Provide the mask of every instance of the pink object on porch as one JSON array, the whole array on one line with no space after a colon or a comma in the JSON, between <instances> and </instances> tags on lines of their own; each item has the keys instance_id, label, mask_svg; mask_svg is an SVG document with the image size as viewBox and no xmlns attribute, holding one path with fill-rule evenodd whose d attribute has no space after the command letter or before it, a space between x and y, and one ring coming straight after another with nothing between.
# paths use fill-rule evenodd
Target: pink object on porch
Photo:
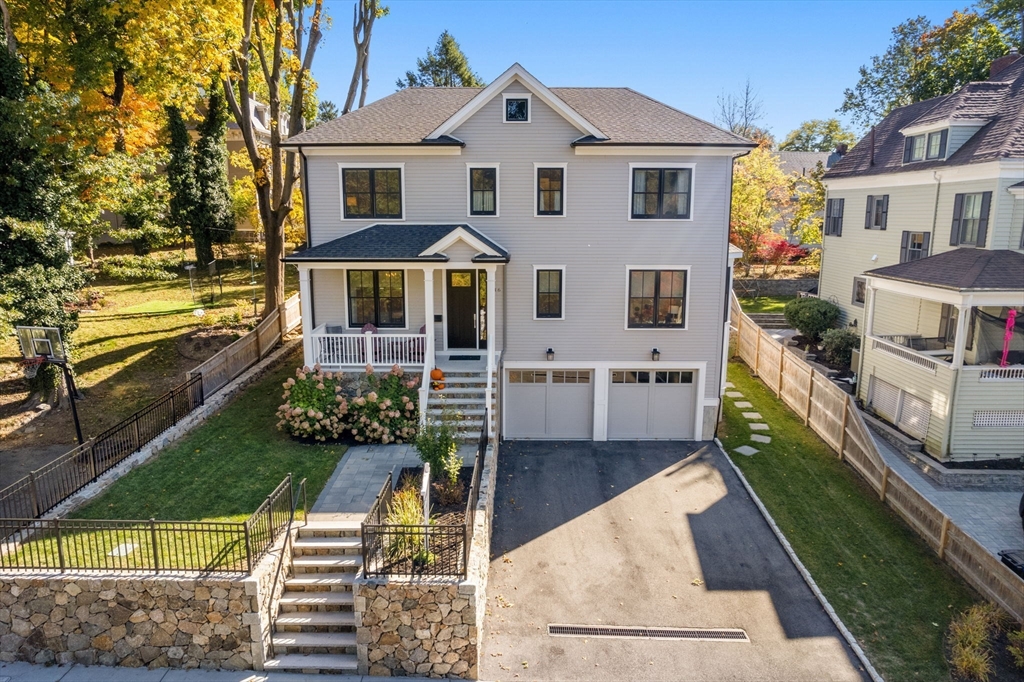
<instances>
[{"instance_id":1,"label":"pink object on porch","mask_svg":"<svg viewBox=\"0 0 1024 682\"><path fill-rule=\"evenodd\" d=\"M1003 350L1000 363L1000 367L1004 367L1008 366L1008 356L1015 323L1015 319L1017 314L1016 310L1011 308L1008 313L1008 317L1006 325L1006 330L1004 334Z\"/></svg>"}]
</instances>

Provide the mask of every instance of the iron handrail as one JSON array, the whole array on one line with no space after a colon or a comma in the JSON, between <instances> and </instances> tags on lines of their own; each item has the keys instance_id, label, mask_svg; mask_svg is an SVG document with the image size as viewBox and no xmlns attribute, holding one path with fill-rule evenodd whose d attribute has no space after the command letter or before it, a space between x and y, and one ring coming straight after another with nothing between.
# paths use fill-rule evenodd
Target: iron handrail
<instances>
[{"instance_id":1,"label":"iron handrail","mask_svg":"<svg viewBox=\"0 0 1024 682\"><path fill-rule=\"evenodd\" d=\"M280 555L277 560L277 564L274 578L267 603L269 629L270 627L269 650L272 659L275 655L273 637L275 630L273 611L274 597L283 566L283 560L291 544L291 531L299 496L294 494L293 489L289 488L291 498L291 510L288 522L285 528L285 541ZM299 483L299 490L303 503L303 525L307 524L306 517L306 493L305 486L307 478L303 478Z\"/></svg>"}]
</instances>

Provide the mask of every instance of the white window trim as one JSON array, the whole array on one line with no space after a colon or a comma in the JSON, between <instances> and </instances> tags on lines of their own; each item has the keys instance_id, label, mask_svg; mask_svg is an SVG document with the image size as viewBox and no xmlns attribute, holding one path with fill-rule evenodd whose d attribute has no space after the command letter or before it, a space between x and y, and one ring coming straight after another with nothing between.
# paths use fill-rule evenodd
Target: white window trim
<instances>
[{"instance_id":1,"label":"white window trim","mask_svg":"<svg viewBox=\"0 0 1024 682\"><path fill-rule=\"evenodd\" d=\"M467 218L478 219L490 219L500 217L500 163L480 162L466 162L467 213ZM487 169L492 167L495 171L495 212L493 215L487 214L472 214L472 197L471 174L471 169Z\"/></svg>"},{"instance_id":2,"label":"white window trim","mask_svg":"<svg viewBox=\"0 0 1024 682\"><path fill-rule=\"evenodd\" d=\"M404 222L407 216L406 201L406 178L405 163L382 163L378 162L362 163L346 163L338 162L340 207L340 220L347 222L362 222L379 223ZM400 169L400 183L402 214L400 218L376 218L371 216L354 218L346 218L345 211L345 195L343 170L348 169L396 169Z\"/></svg>"},{"instance_id":3,"label":"white window trim","mask_svg":"<svg viewBox=\"0 0 1024 682\"><path fill-rule=\"evenodd\" d=\"M905 137L913 140L917 138L922 138L922 153L920 158L914 158L913 153L913 149L915 144L912 140L911 144L911 156L908 161L903 162L903 165L918 163L920 163L927 160L927 141L928 133L918 133L911 135L906 135Z\"/></svg>"},{"instance_id":4,"label":"white window trim","mask_svg":"<svg viewBox=\"0 0 1024 682\"><path fill-rule=\"evenodd\" d=\"M673 163L654 161L650 162L632 162L628 163L627 206L627 220L631 222L660 222L669 223L692 222L695 210L695 188L696 182L695 163ZM632 213L633 189L633 172L635 168L644 169L691 169L690 182L689 217L685 218L633 218Z\"/></svg>"},{"instance_id":5,"label":"white window trim","mask_svg":"<svg viewBox=\"0 0 1024 682\"><path fill-rule=\"evenodd\" d=\"M410 322L409 317L409 268L401 268L380 267L373 263L366 263L367 267L348 267L342 270L343 276L342 290L344 303L344 315L343 326L349 330L361 330L363 325L356 327L350 326L350 300L348 294L348 271L357 271L376 270L380 271L395 270L403 270L403 317L406 325L402 327L378 327L378 334L385 334L402 331L408 331Z\"/></svg>"},{"instance_id":6,"label":"white window trim","mask_svg":"<svg viewBox=\"0 0 1024 682\"><path fill-rule=\"evenodd\" d=\"M936 131L930 132L925 135L925 160L940 160L945 157L942 155L930 156L929 153L931 146L931 139L936 136L938 136L940 141L939 144L941 151L941 135L944 130L940 130ZM948 132L947 134L947 148L948 146Z\"/></svg>"},{"instance_id":7,"label":"white window trim","mask_svg":"<svg viewBox=\"0 0 1024 682\"><path fill-rule=\"evenodd\" d=\"M632 332L674 332L687 331L689 327L691 280L691 265L626 265L624 279L625 283L624 300L624 330ZM684 319L682 327L630 327L629 322L629 298L630 272L635 270L656 271L666 270L686 272L686 285L684 299Z\"/></svg>"},{"instance_id":8,"label":"white window trim","mask_svg":"<svg viewBox=\"0 0 1024 682\"><path fill-rule=\"evenodd\" d=\"M501 109L502 122L508 124L528 124L532 122L532 93L514 93L506 92L502 94L502 111ZM527 112L528 116L526 121L511 121L507 120L507 107L506 103L508 99L527 99Z\"/></svg>"},{"instance_id":9,"label":"white window trim","mask_svg":"<svg viewBox=\"0 0 1024 682\"><path fill-rule=\"evenodd\" d=\"M536 321L557 321L566 319L566 265L533 265L533 319ZM561 270L561 315L558 317L539 317L537 309L538 289L537 274L538 270Z\"/></svg>"},{"instance_id":10,"label":"white window trim","mask_svg":"<svg viewBox=\"0 0 1024 682\"><path fill-rule=\"evenodd\" d=\"M551 218L565 218L567 214L567 187L568 175L567 168L568 164L564 162L542 163L534 162L533 184L534 186L534 217L546 219ZM562 185L562 213L558 215L539 214L539 208L539 192L538 171L542 168L560 168L563 170Z\"/></svg>"}]
</instances>

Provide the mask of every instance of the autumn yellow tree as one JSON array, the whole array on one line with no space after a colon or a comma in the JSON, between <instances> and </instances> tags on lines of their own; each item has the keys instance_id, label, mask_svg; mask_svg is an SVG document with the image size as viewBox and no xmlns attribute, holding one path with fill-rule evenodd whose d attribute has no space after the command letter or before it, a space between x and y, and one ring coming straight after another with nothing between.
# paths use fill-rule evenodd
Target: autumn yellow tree
<instances>
[{"instance_id":1,"label":"autumn yellow tree","mask_svg":"<svg viewBox=\"0 0 1024 682\"><path fill-rule=\"evenodd\" d=\"M749 154L737 160L734 165L731 218L730 223L730 242L745 252L741 264L745 269L745 274L749 276L751 266L773 234L773 226L782 219L790 205L793 192L794 178L785 174L779 165L779 158L771 149L767 142L763 142Z\"/></svg>"}]
</instances>

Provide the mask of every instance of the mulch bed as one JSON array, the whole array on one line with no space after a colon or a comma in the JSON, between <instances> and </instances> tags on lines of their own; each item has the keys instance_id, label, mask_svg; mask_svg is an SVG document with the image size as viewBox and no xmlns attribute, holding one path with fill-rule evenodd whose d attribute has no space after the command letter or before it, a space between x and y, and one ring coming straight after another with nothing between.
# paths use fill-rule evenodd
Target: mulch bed
<instances>
[{"instance_id":1,"label":"mulch bed","mask_svg":"<svg viewBox=\"0 0 1024 682\"><path fill-rule=\"evenodd\" d=\"M199 363L203 362L238 339L243 332L234 329L216 328L198 328L182 335L177 341L177 351L182 356Z\"/></svg>"},{"instance_id":2,"label":"mulch bed","mask_svg":"<svg viewBox=\"0 0 1024 682\"><path fill-rule=\"evenodd\" d=\"M457 502L447 505L441 505L435 487L437 483L432 483L431 498L431 517L437 525L459 525L465 522L465 511L469 496L472 479L473 468L463 466L460 471L459 479L463 486L462 494ZM411 480L418 490L423 474L423 467L403 467L398 479L400 485L407 480Z\"/></svg>"}]
</instances>

